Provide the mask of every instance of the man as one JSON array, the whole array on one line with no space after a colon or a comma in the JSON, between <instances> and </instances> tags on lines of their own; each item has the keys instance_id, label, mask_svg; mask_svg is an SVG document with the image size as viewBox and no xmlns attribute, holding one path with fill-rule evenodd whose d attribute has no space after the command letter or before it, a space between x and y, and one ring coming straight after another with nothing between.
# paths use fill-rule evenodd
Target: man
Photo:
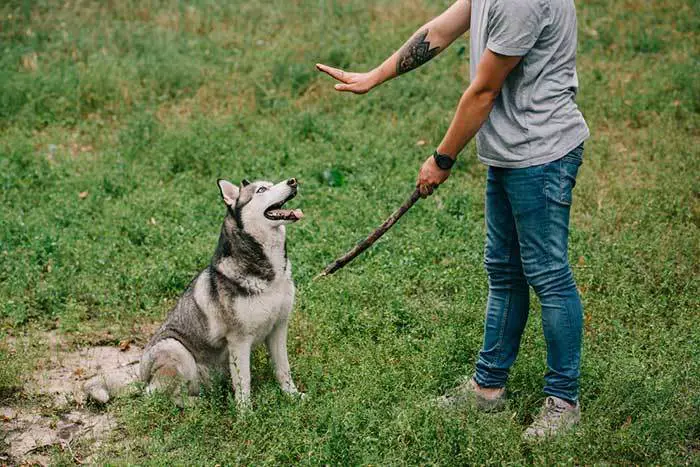
<instances>
[{"instance_id":1,"label":"man","mask_svg":"<svg viewBox=\"0 0 700 467\"><path fill-rule=\"evenodd\" d=\"M485 265L490 282L483 344L472 379L440 399L444 405L455 406L471 401L483 410L496 410L504 406L507 375L516 358L529 307L529 284L541 300L543 328L547 344L547 368L544 391L547 396L541 413L523 435L527 439L539 439L558 434L578 422L580 417L579 388L582 318L582 307L568 261L568 226L572 194L583 151L583 142L590 134L574 100L578 85L575 64L576 38L576 14L573 0L457 0L451 7L419 29L400 49L374 70L366 73L352 73L318 64L316 68L341 82L334 89L361 94L388 80L419 67L447 48L455 39L470 29L471 83L462 96L450 126L434 154L427 158L420 169L417 183L423 198L448 179L455 158L475 135L479 159L487 165Z\"/></svg>"}]
</instances>

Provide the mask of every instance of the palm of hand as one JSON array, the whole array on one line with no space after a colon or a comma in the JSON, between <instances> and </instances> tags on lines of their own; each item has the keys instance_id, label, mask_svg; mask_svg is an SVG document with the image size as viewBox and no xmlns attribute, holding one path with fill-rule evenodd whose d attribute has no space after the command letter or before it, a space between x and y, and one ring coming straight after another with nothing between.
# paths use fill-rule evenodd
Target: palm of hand
<instances>
[{"instance_id":1,"label":"palm of hand","mask_svg":"<svg viewBox=\"0 0 700 467\"><path fill-rule=\"evenodd\" d=\"M348 91L357 94L364 94L373 88L376 84L374 76L371 72L365 73L361 73L347 72L343 70L331 67L321 64L317 64L316 66L318 70L327 74L340 82L333 87L339 91Z\"/></svg>"}]
</instances>

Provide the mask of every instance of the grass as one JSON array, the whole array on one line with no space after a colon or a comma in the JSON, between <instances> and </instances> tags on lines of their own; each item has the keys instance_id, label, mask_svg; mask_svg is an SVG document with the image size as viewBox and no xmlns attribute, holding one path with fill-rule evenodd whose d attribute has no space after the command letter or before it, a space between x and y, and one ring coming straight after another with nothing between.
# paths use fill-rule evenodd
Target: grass
<instances>
[{"instance_id":1,"label":"grass","mask_svg":"<svg viewBox=\"0 0 700 467\"><path fill-rule=\"evenodd\" d=\"M102 462L150 464L487 464L700 463L700 286L699 80L699 3L678 0L647 2L579 1L579 102L592 130L575 194L570 254L586 311L582 387L583 421L575 431L547 446L524 446L519 436L541 403L544 345L536 302L509 386L509 408L500 415L440 413L425 403L471 373L480 344L487 285L482 265L484 172L470 144L448 184L419 205L367 254L333 277L314 283L310 279L328 262L373 228L408 194L420 163L439 141L468 78L468 62L458 43L426 67L361 97L335 94L329 81L312 70L316 61L363 70L377 63L448 2L364 1L231 2L155 0L118 2L34 0L8 0L0 9L0 337L57 329L78 345L148 338L141 329L162 319L193 275L209 261L224 211L215 183L217 177L280 179L296 175L303 185L297 202L308 217L288 230L298 294L288 347L296 381L311 397L301 404L286 399L276 388L264 353L255 353L253 391L255 411L246 417L236 412L226 384L205 395L196 407L180 412L158 397L123 398L107 409L120 418L121 430L97 453ZM16 388L27 357L0 349L0 394ZM71 455L56 450L56 462L71 463Z\"/></svg>"}]
</instances>

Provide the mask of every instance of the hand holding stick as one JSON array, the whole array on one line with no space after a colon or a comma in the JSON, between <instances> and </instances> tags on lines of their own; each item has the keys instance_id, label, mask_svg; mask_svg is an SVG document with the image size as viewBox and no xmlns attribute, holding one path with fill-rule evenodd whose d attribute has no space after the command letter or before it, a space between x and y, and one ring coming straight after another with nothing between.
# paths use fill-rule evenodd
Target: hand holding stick
<instances>
[{"instance_id":1,"label":"hand holding stick","mask_svg":"<svg viewBox=\"0 0 700 467\"><path fill-rule=\"evenodd\" d=\"M375 230L366 238L345 254L331 263L320 273L314 279L332 274L343 267L352 260L371 246L388 230L403 216L403 214L411 208L421 196L419 189L417 187L409 198L395 211L389 217L380 227Z\"/></svg>"}]
</instances>

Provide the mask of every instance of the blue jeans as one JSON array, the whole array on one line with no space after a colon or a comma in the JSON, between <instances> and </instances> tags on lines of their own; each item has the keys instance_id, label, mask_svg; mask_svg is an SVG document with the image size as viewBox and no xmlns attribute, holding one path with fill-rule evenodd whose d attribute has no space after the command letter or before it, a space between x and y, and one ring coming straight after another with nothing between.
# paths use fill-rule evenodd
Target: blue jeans
<instances>
[{"instance_id":1,"label":"blue jeans","mask_svg":"<svg viewBox=\"0 0 700 467\"><path fill-rule=\"evenodd\" d=\"M544 393L573 402L578 400L582 331L582 306L568 261L568 240L570 207L578 169L582 162L583 148L583 143L561 159L542 165L518 169L489 167L486 191L486 229L485 266L489 281L489 288L483 345L476 365L475 380L481 387L498 388L505 386L509 370L516 358L529 311L529 285L533 288L542 305L542 324L547 347L547 371L545 375Z\"/></svg>"}]
</instances>

